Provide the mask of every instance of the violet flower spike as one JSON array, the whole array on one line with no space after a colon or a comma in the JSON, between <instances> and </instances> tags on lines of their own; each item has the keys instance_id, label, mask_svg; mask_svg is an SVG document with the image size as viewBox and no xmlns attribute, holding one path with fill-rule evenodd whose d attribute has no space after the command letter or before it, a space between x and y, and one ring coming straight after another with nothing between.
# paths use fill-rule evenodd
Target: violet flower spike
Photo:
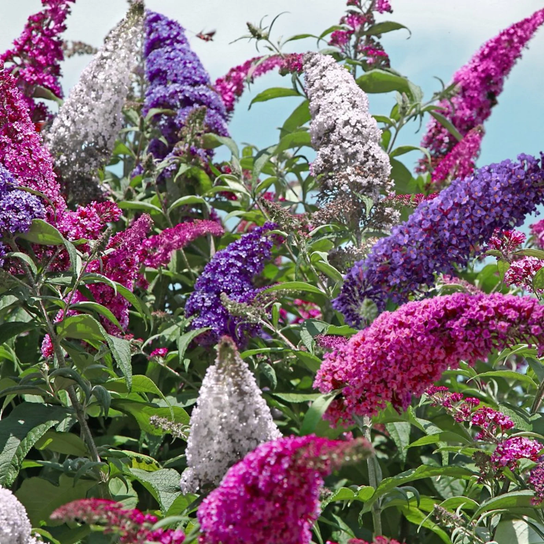
<instances>
[{"instance_id":1,"label":"violet flower spike","mask_svg":"<svg viewBox=\"0 0 544 544\"><path fill-rule=\"evenodd\" d=\"M475 253L475 249L489 240L496 229L504 230L521 225L527 215L535 211L538 205L544 202L544 173L541 160L527 155L520 155L517 163L508 160L481 168L469 177L455 180L432 200L421 202L407 221L393 228L390 236L379 240L365 259L357 262L347 274L340 294L333 302L333 306L344 314L346 321L353 326L364 326L365 320L361 312L367 298L376 303L379 311L383 311L388 300L398 304L406 302L410 295L418 293L422 287L434 285L436 273L455 274L455 266L465 266Z\"/></svg>"},{"instance_id":2,"label":"violet flower spike","mask_svg":"<svg viewBox=\"0 0 544 544\"><path fill-rule=\"evenodd\" d=\"M258 324L244 322L241 317L231 316L221 301L221 293L236 302L251 303L262 289L255 287L254 280L263 271L266 261L271 258L271 251L274 241L269 232L277 226L272 223L267 223L261 227L256 228L214 255L196 282L194 290L186 302L185 311L187 317L195 316L191 324L191 328L212 327L204 340L209 346L215 344L222 335L231 336L239 347L245 345L247 336L259 334L261 329Z\"/></svg>"}]
</instances>

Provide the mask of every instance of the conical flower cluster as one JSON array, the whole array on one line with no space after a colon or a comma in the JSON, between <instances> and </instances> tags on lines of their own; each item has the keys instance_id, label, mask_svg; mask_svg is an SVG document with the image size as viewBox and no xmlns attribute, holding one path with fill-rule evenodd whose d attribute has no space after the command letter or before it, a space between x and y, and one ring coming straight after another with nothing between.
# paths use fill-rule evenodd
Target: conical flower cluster
<instances>
[{"instance_id":1,"label":"conical flower cluster","mask_svg":"<svg viewBox=\"0 0 544 544\"><path fill-rule=\"evenodd\" d=\"M348 223L358 222L365 215L366 205L359 195L369 198L376 204L380 204L384 196L392 193L394 186L390 178L391 166L387 155L380 145L381 133L374 118L370 115L367 95L358 87L350 73L330 56L318 54L307 54L304 63L306 89L310 103L311 120L310 131L313 145L317 152L317 156L311 167L312 174L317 177L321 192L321 201L332 202L348 217ZM391 207L381 212L382 220L390 224L397 219L397 214Z\"/></svg>"},{"instance_id":2,"label":"conical flower cluster","mask_svg":"<svg viewBox=\"0 0 544 544\"><path fill-rule=\"evenodd\" d=\"M17 80L17 84L24 96L34 122L41 122L48 118L50 114L45 104L35 102L34 96L38 87L43 87L61 99L63 94L59 80L61 75L60 62L64 59L63 44L60 34L66 29L65 21L70 11L71 5L76 0L42 0L43 7L42 11L30 16L21 35L13 42L13 47L0 56L0 61L9 64L8 71L14 74Z\"/></svg>"},{"instance_id":3,"label":"conical flower cluster","mask_svg":"<svg viewBox=\"0 0 544 544\"><path fill-rule=\"evenodd\" d=\"M200 390L197 405L192 414L190 433L186 453L188 468L183 474L181 482L182 492L187 493L218 486L228 469L260 444L280 437L281 433L273 421L272 416L252 373L246 362L242 360L233 341L225 335L220 341L217 349L218 353L215 364L208 368Z\"/></svg>"},{"instance_id":4,"label":"conical flower cluster","mask_svg":"<svg viewBox=\"0 0 544 544\"><path fill-rule=\"evenodd\" d=\"M450 99L439 101L439 112L450 121L462 136L466 136L469 131L485 121L491 115L491 111L503 89L505 81L517 61L521 56L524 48L544 21L544 9L540 9L530 16L504 30L483 45L470 61L454 74L453 81L458 87L458 93ZM429 149L431 156L431 165L429 165L426 158L420 160L419 171L431 170L456 146L457 140L437 119L432 118L420 145Z\"/></svg>"},{"instance_id":5,"label":"conical flower cluster","mask_svg":"<svg viewBox=\"0 0 544 544\"><path fill-rule=\"evenodd\" d=\"M137 62L143 21L143 4L135 1L126 17L110 32L103 46L83 72L78 82L61 108L47 137L49 148L56 157L56 164L61 175L66 191L70 198L78 202L85 202L101 198L103 194L99 186L97 171L104 166L112 151L118 134L122 126L122 109L129 91L131 74Z\"/></svg>"},{"instance_id":6,"label":"conical flower cluster","mask_svg":"<svg viewBox=\"0 0 544 544\"><path fill-rule=\"evenodd\" d=\"M345 462L364 459L372 454L372 448L364 438L351 441L336 441L309 435L301 437L285 437L260 445L229 470L220 485L202 503L197 513L202 533L199 544L295 544L309 544L311 540L311 527L320 514L319 494L323 484L323 479Z\"/></svg>"},{"instance_id":7,"label":"conical flower cluster","mask_svg":"<svg viewBox=\"0 0 544 544\"><path fill-rule=\"evenodd\" d=\"M0 488L0 542L3 544L39 544L39 541L31 535L31 525L25 508L9 489Z\"/></svg>"}]
</instances>

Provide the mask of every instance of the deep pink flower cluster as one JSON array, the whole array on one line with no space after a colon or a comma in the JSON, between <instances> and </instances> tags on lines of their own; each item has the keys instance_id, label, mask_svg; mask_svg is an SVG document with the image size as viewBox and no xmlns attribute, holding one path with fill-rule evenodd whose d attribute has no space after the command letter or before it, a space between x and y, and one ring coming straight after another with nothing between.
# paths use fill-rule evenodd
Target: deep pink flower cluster
<instances>
[{"instance_id":1,"label":"deep pink flower cluster","mask_svg":"<svg viewBox=\"0 0 544 544\"><path fill-rule=\"evenodd\" d=\"M215 236L223 236L224 230L219 222L208 220L197 220L193 222L182 223L170 228L164 229L160 234L152 236L142 243L142 248L144 257L143 261L145 266L153 268L157 268L168 265L171 259L172 253L183 248L196 239L207 234Z\"/></svg>"},{"instance_id":2,"label":"deep pink flower cluster","mask_svg":"<svg viewBox=\"0 0 544 544\"><path fill-rule=\"evenodd\" d=\"M454 74L453 81L458 87L458 93L450 99L439 102L440 113L448 119L463 136L476 126L481 124L490 116L492 107L496 104L497 98L502 91L506 78L521 55L524 48L536 31L544 21L544 9L540 9L531 16L509 27L484 44L468 63ZM427 131L422 140L421 146L429 149L432 159L431 171L453 148L457 141L446 128L433 117L429 123ZM426 158L422 158L419 163L419 171L424 172L430 169Z\"/></svg>"},{"instance_id":3,"label":"deep pink flower cluster","mask_svg":"<svg viewBox=\"0 0 544 544\"><path fill-rule=\"evenodd\" d=\"M529 290L532 289L532 282L535 275L544 265L544 260L531 256L526 256L518 260L512 262L509 267L504 276L504 282L508 285L521 287Z\"/></svg>"},{"instance_id":4,"label":"deep pink flower cluster","mask_svg":"<svg viewBox=\"0 0 544 544\"><path fill-rule=\"evenodd\" d=\"M228 113L232 113L237 100L243 94L246 84L251 83L257 78L277 68L282 72L300 72L302 69L302 55L296 54L288 54L284 56L274 55L266 57L255 57L246 61L242 64L231 68L225 76L217 79L214 86L216 91L220 94Z\"/></svg>"},{"instance_id":5,"label":"deep pink flower cluster","mask_svg":"<svg viewBox=\"0 0 544 544\"><path fill-rule=\"evenodd\" d=\"M150 353L149 358L151 359L156 357L159 358L165 358L168 353L168 349L166 348L157 348Z\"/></svg>"},{"instance_id":6,"label":"deep pink flower cluster","mask_svg":"<svg viewBox=\"0 0 544 544\"><path fill-rule=\"evenodd\" d=\"M152 224L152 220L149 215L145 214L139 218L128 228L112 237L106 248L113 251L105 254L100 258L89 263L86 271L99 273L117 282L132 291L142 263L141 247ZM128 312L130 304L123 296L114 292L113 288L104 283L97 283L88 286L96 301L110 309L125 330L128 326L129 317ZM103 319L103 325L109 333L118 335L120 332L118 328L108 320ZM86 299L79 291L73 300L74 303Z\"/></svg>"},{"instance_id":7,"label":"deep pink flower cluster","mask_svg":"<svg viewBox=\"0 0 544 544\"><path fill-rule=\"evenodd\" d=\"M532 500L532 504L536 506L540 505L544 500L544 463L541 458L540 461L531 471L528 480L529 485L535 491L535 496Z\"/></svg>"},{"instance_id":8,"label":"deep pink flower cluster","mask_svg":"<svg viewBox=\"0 0 544 544\"><path fill-rule=\"evenodd\" d=\"M514 423L512 419L503 413L488 407L481 407L472 414L471 423L479 427L482 429L475 437L475 439L485 441L492 442L496 441L497 437L514 427Z\"/></svg>"},{"instance_id":9,"label":"deep pink flower cluster","mask_svg":"<svg viewBox=\"0 0 544 544\"><path fill-rule=\"evenodd\" d=\"M181 544L185 538L183 531L168 529L162 529L152 530L152 526L158 521L155 516L143 513L136 509L127 509L120 503L111 500L95 499L83 499L68 503L55 510L50 516L52 520L84 522L88 524L103 525L105 534L119 534L121 544L142 544L146 543L157 544Z\"/></svg>"},{"instance_id":10,"label":"deep pink flower cluster","mask_svg":"<svg viewBox=\"0 0 544 544\"><path fill-rule=\"evenodd\" d=\"M461 359L472 365L479 359L486 359L490 352L518 342L536 343L540 349L544 346L544 331L542 327L544 309L535 298L498 294L478 294L456 293L451 295L407 303L395 311L383 313L366 329L353 336L345 346L326 355L314 383L324 394L338 389L339 393L326 414L331 421L352 423L354 416L374 415L390 401L395 408L406 409L413 395L420 395L441 376L446 369L457 367Z\"/></svg>"},{"instance_id":11,"label":"deep pink flower cluster","mask_svg":"<svg viewBox=\"0 0 544 544\"><path fill-rule=\"evenodd\" d=\"M197 512L203 535L199 539L200 544L308 544L311 540L311 526L319 514L319 494L324 478L349 457L364 448L364 454L369 455L372 447L365 441L335 441L310 435L301 437L285 437L260 445L241 461L229 469L220 486L206 497Z\"/></svg>"},{"instance_id":12,"label":"deep pink flower cluster","mask_svg":"<svg viewBox=\"0 0 544 544\"><path fill-rule=\"evenodd\" d=\"M70 12L70 4L76 0L41 0L44 7L40 12L30 16L21 35L14 42L13 47L0 56L0 63L4 62L10 66L5 69L16 76L18 86L30 111L32 120L36 123L43 121L50 115L44 103L35 103L33 97L36 87L40 86L47 89L61 99L63 94L59 81L61 74L60 63L64 58L62 46L62 39L58 36L66 29L65 22L67 16Z\"/></svg>"},{"instance_id":13,"label":"deep pink flower cluster","mask_svg":"<svg viewBox=\"0 0 544 544\"><path fill-rule=\"evenodd\" d=\"M433 182L438 183L454 179L458 177L463 178L472 174L475 168L475 162L480 152L481 143L484 133L483 127L479 125L470 130L437 165L435 169L432 171L431 178Z\"/></svg>"},{"instance_id":14,"label":"deep pink flower cluster","mask_svg":"<svg viewBox=\"0 0 544 544\"><path fill-rule=\"evenodd\" d=\"M491 464L494 469L498 471L505 467L512 469L515 468L519 459L529 459L536 462L539 458L540 452L544 447L542 444L535 440L520 436L507 439L499 443L491 457Z\"/></svg>"},{"instance_id":15,"label":"deep pink flower cluster","mask_svg":"<svg viewBox=\"0 0 544 544\"><path fill-rule=\"evenodd\" d=\"M525 234L520 231L514 230L502 230L497 229L489 240L488 245L489 248L500 252L503 259L509 261L513 259L513 252L520 248L525 242L526 238Z\"/></svg>"},{"instance_id":16,"label":"deep pink flower cluster","mask_svg":"<svg viewBox=\"0 0 544 544\"><path fill-rule=\"evenodd\" d=\"M381 14L385 12L393 12L389 0L378 0L367 7L363 6L363 0L347 0L347 6L354 6L356 10L348 9L346 15L341 18L340 23L344 28L332 32L328 43L332 46L336 47L342 50L348 55L351 39L355 36L359 39L364 34L366 30L374 26L375 22L374 10ZM389 57L378 40L372 35L366 35L364 39L355 41L357 53L361 54L368 65L377 65L385 67L389 67L390 63Z\"/></svg>"},{"instance_id":17,"label":"deep pink flower cluster","mask_svg":"<svg viewBox=\"0 0 544 544\"><path fill-rule=\"evenodd\" d=\"M544 219L531 225L530 228L531 235L536 239L536 245L542 249L544 248Z\"/></svg>"},{"instance_id":18,"label":"deep pink flower cluster","mask_svg":"<svg viewBox=\"0 0 544 544\"><path fill-rule=\"evenodd\" d=\"M345 345L348 341L345 337L341 336L333 335L319 335L314 338L318 346L324 349L331 350L336 350Z\"/></svg>"},{"instance_id":19,"label":"deep pink flower cluster","mask_svg":"<svg viewBox=\"0 0 544 544\"><path fill-rule=\"evenodd\" d=\"M457 422L465 422L471 419L473 408L479 405L480 401L476 398L470 397L465 398L463 394L450 392L447 387L433 385L426 390L425 394L431 398L433 407L439 405L445 408L447 412L451 414Z\"/></svg>"},{"instance_id":20,"label":"deep pink flower cluster","mask_svg":"<svg viewBox=\"0 0 544 544\"><path fill-rule=\"evenodd\" d=\"M17 87L14 77L5 70L0 61L0 163L13 174L21 186L40 191L49 200L46 212L49 219L54 218L55 212L61 212L66 208L66 204L60 193L60 188L53 170L53 160L47 149L41 143L40 138L29 115L29 111L20 91Z\"/></svg>"}]
</instances>

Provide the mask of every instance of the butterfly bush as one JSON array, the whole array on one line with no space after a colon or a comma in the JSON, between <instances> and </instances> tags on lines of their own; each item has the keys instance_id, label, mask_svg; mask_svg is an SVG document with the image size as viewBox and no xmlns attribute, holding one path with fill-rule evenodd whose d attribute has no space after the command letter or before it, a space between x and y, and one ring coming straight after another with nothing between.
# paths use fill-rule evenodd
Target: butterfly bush
<instances>
[{"instance_id":1,"label":"butterfly bush","mask_svg":"<svg viewBox=\"0 0 544 544\"><path fill-rule=\"evenodd\" d=\"M26 233L29 229L33 219L45 217L45 210L43 205L39 198L25 191L18 189L19 185L10 172L0 165L0 240L6 235L13 235L17 233ZM3 244L0 242L0 267L3 263L2 256L4 252Z\"/></svg>"},{"instance_id":2,"label":"butterfly bush","mask_svg":"<svg viewBox=\"0 0 544 544\"><path fill-rule=\"evenodd\" d=\"M97 175L99 169L103 167L110 156L116 139L122 126L122 110L130 88L131 74L138 60L143 18L143 5L139 2L134 2L127 15L108 35L103 46L82 73L78 82L72 90L60 109L47 136L47 143L51 152L56 158L56 165L61 175L66 192L75 201L81 203L104 198Z\"/></svg>"},{"instance_id":3,"label":"butterfly bush","mask_svg":"<svg viewBox=\"0 0 544 544\"><path fill-rule=\"evenodd\" d=\"M116 534L120 536L119 540L121 544L180 544L186 539L184 534L181 530L163 529L152 530L153 525L159 520L155 515L141 513L137 508L131 509L127 508L122 504L114 501L101 499L84 499L71 502L55 510L50 516L52 520L75 521L96 525L103 525L105 534Z\"/></svg>"},{"instance_id":4,"label":"butterfly bush","mask_svg":"<svg viewBox=\"0 0 544 544\"><path fill-rule=\"evenodd\" d=\"M451 151L441 160L431 174L431 178L434 183L444 182L458 177L462 178L471 175L475 168L475 161L479 154L482 140L484 133L483 127L480 125L469 131L465 137L455 145Z\"/></svg>"},{"instance_id":5,"label":"butterfly bush","mask_svg":"<svg viewBox=\"0 0 544 544\"><path fill-rule=\"evenodd\" d=\"M349 442L335 441L310 435L302 437L286 437L262 444L229 470L218 488L205 498L197 513L202 533L200 544L207 544L309 544L311 540L311 526L320 513L319 493L323 483L323 478L353 456L361 458L370 454L371 446L363 440Z\"/></svg>"},{"instance_id":6,"label":"butterfly bush","mask_svg":"<svg viewBox=\"0 0 544 544\"><path fill-rule=\"evenodd\" d=\"M186 453L188 468L182 475L181 486L183 493L196 492L201 489L218 486L228 469L260 444L278 438L282 435L273 421L272 416L253 375L246 362L241 359L232 340L225 336L219 340L216 363L208 368L200 389L196 407L191 414L190 432Z\"/></svg>"},{"instance_id":7,"label":"butterfly bush","mask_svg":"<svg viewBox=\"0 0 544 544\"><path fill-rule=\"evenodd\" d=\"M517 61L521 56L524 48L544 21L544 9L540 9L531 16L509 27L484 44L471 60L454 74L453 81L457 87L457 92L452 98L439 101L439 113L446 117L463 136L478 125L482 124L491 114L491 110L503 89L505 80ZM420 145L429 149L431 156L431 164L425 159L420 160L418 170L422 172L433 169L456 145L457 139L436 119L432 117Z\"/></svg>"},{"instance_id":8,"label":"butterfly bush","mask_svg":"<svg viewBox=\"0 0 544 544\"><path fill-rule=\"evenodd\" d=\"M361 313L365 299L371 299L382 312L388 299L399 305L406 302L411 294L420 291L422 286L433 285L435 273L454 274L455 265L465 266L477 248L491 237L496 229L504 229L521 225L526 215L535 211L538 205L544 201L544 173L540 159L521 154L516 163L508 160L481 168L471 176L454 180L451 185L432 200L422 202L406 222L394 227L390 236L379 240L365 259L357 262L347 274L340 294L333 302L334 308L343 313L348 323L355 326L364 325L365 319Z\"/></svg>"},{"instance_id":9,"label":"butterfly bush","mask_svg":"<svg viewBox=\"0 0 544 544\"><path fill-rule=\"evenodd\" d=\"M263 270L266 261L270 259L274 240L269 233L277 226L272 223L266 223L261 227L256 228L214 255L197 280L193 292L188 299L185 308L186 317L195 316L191 324L191 328L211 327L205 340L209 344L216 343L219 338L224 335L230 336L238 346L245 345L247 336L259 334L260 328L259 324L245 322L242 318L231 315L221 302L221 294L225 294L231 300L242 303L251 303L262 289L255 286L254 281Z\"/></svg>"},{"instance_id":10,"label":"butterfly bush","mask_svg":"<svg viewBox=\"0 0 544 544\"><path fill-rule=\"evenodd\" d=\"M49 218L54 219L56 211L61 212L66 208L66 204L60 193L60 188L53 170L53 160L47 149L42 145L38 134L30 117L28 106L17 86L15 78L6 70L2 68L0 63L0 162L17 180L20 186L41 192L45 197L47 205L47 213Z\"/></svg>"},{"instance_id":11,"label":"butterfly bush","mask_svg":"<svg viewBox=\"0 0 544 544\"><path fill-rule=\"evenodd\" d=\"M30 16L21 35L14 42L12 48L3 53L0 57L0 61L10 66L6 69L16 77L17 84L29 109L31 117L34 122L42 122L51 116L46 106L42 103L36 103L34 97L38 86L46 89L59 98L63 98L63 92L59 81L61 74L60 64L64 59L61 35L66 28L65 21L70 12L71 5L76 0L42 0L43 7L42 11Z\"/></svg>"},{"instance_id":12,"label":"butterfly bush","mask_svg":"<svg viewBox=\"0 0 544 544\"><path fill-rule=\"evenodd\" d=\"M357 223L366 206L359 195L370 198L375 203L379 203L384 196L393 192L393 183L390 178L391 168L388 156L380 145L381 133L374 118L370 115L367 96L358 86L350 73L330 56L318 54L308 54L304 60L305 83L310 105L311 120L310 131L312 143L318 154L311 166L311 173L317 177L321 193L321 200L332 202L346 214L354 215ZM392 208L385 207L382 211L386 223L391 223L398 218L397 212Z\"/></svg>"},{"instance_id":13,"label":"butterfly bush","mask_svg":"<svg viewBox=\"0 0 544 544\"><path fill-rule=\"evenodd\" d=\"M456 294L407 303L395 311L383 313L366 329L353 336L346 345L326 355L313 385L324 393L339 390L339 394L330 407L326 417L335 422L352 422L355 416L375 415L390 402L395 408L405 410L408 406L412 396L419 396L449 368L456 368L461 360L473 365L479 359L485 360L492 350L523 342L544 347L544 331L542 327L544 309L535 298L497 294Z\"/></svg>"},{"instance_id":14,"label":"butterfly bush","mask_svg":"<svg viewBox=\"0 0 544 544\"><path fill-rule=\"evenodd\" d=\"M143 114L147 115L154 108L172 110L176 115L158 113L152 116L153 121L158 127L167 144L155 138L150 144L150 150L157 159L164 159L180 140L180 131L184 127L189 116L196 108L204 106L206 110L204 121L208 131L224 136L228 135L225 107L219 95L212 89L209 76L197 56L191 49L183 28L180 24L158 13L147 11L145 17L145 31L144 50L146 79L149 83L145 95ZM211 151L191 149L191 152L200 156L206 160L211 156Z\"/></svg>"},{"instance_id":15,"label":"butterfly bush","mask_svg":"<svg viewBox=\"0 0 544 544\"><path fill-rule=\"evenodd\" d=\"M280 73L297 72L302 71L302 55L298 54L287 54L285 55L275 55L255 57L246 61L245 62L230 69L226 74L215 81L214 88L218 92L222 99L228 114L232 114L236 103L243 93L247 84L253 83L255 79L273 70L278 69Z\"/></svg>"},{"instance_id":16,"label":"butterfly bush","mask_svg":"<svg viewBox=\"0 0 544 544\"><path fill-rule=\"evenodd\" d=\"M31 525L25 508L10 490L0 487L0 542L3 544L39 544L39 541L31 535Z\"/></svg>"},{"instance_id":17,"label":"butterfly bush","mask_svg":"<svg viewBox=\"0 0 544 544\"><path fill-rule=\"evenodd\" d=\"M162 266L167 266L171 259L172 253L183 248L196 239L207 234L215 236L220 236L224 233L224 229L217 221L207 220L196 220L192 222L181 223L171 228L164 229L160 234L152 236L142 243L142 249L145 255L143 263L147 266L154 268L158 268Z\"/></svg>"}]
</instances>

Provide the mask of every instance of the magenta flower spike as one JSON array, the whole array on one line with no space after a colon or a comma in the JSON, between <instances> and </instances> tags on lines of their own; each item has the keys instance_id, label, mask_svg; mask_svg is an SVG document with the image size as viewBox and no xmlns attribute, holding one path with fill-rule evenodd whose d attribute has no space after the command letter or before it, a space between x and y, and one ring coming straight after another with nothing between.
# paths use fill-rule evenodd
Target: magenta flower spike
<instances>
[{"instance_id":1,"label":"magenta flower spike","mask_svg":"<svg viewBox=\"0 0 544 544\"><path fill-rule=\"evenodd\" d=\"M530 16L504 30L483 45L470 61L454 74L453 81L458 87L458 93L449 100L443 100L438 104L441 108L440 113L450 121L463 137L471 130L482 123L491 116L491 111L504 87L504 82L522 53L524 48L544 21L544 9L540 9ZM433 117L422 140L421 146L429 149L432 158L430 168L426 157L420 160L418 169L422 172L434 169L441 160L452 151L457 142L456 138L441 124Z\"/></svg>"},{"instance_id":2,"label":"magenta flower spike","mask_svg":"<svg viewBox=\"0 0 544 544\"><path fill-rule=\"evenodd\" d=\"M413 396L419 396L441 377L442 373L449 368L456 368L461 360L473 365L477 360L485 360L492 350L499 350L517 343L536 344L539 349L544 348L544 331L542 327L544 308L535 298L498 294L456 294L407 303L395 311L383 313L366 329L353 336L347 344L325 355L324 361L316 376L314 386L324 393L340 391L325 415L332 421L350 423L355 416L372 416L390 403L397 409L406 410Z\"/></svg>"},{"instance_id":3,"label":"magenta flower spike","mask_svg":"<svg viewBox=\"0 0 544 544\"><path fill-rule=\"evenodd\" d=\"M336 441L309 435L301 437L285 437L260 445L229 470L220 485L202 503L197 514L202 533L199 544L302 544L309 544L311 540L311 527L319 515L319 494L324 478L354 455L358 460L371 454L371 446L363 439L352 441Z\"/></svg>"}]
</instances>

